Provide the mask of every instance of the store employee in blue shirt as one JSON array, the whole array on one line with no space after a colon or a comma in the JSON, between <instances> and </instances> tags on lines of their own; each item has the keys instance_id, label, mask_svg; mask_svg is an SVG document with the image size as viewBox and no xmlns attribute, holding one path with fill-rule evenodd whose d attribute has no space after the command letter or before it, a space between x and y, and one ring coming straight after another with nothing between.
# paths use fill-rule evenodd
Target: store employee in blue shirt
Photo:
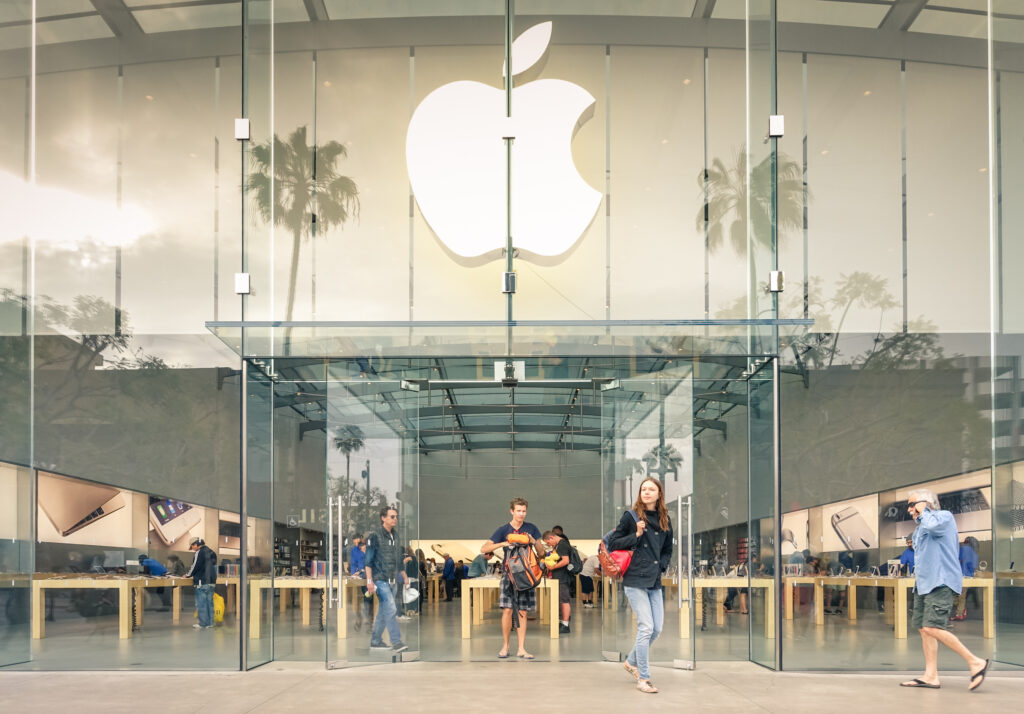
<instances>
[{"instance_id":1,"label":"store employee in blue shirt","mask_svg":"<svg viewBox=\"0 0 1024 714\"><path fill-rule=\"evenodd\" d=\"M925 661L925 670L923 676L901 683L906 687L936 688L940 686L937 665L938 646L940 642L964 658L971 675L969 688L972 692L983 683L990 661L978 657L965 647L948 628L954 597L962 591L962 575L959 559L959 541L957 528L952 513L940 509L936 495L928 489L915 489L909 493L908 511L917 524L913 536L916 581L912 622L921 635Z\"/></svg>"}]
</instances>

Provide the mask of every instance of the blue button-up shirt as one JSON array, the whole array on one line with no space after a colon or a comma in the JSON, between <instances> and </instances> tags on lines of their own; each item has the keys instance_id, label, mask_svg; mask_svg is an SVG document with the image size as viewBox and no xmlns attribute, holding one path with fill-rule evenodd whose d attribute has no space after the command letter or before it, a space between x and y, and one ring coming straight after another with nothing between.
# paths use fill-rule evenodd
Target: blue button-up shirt
<instances>
[{"instance_id":1,"label":"blue button-up shirt","mask_svg":"<svg viewBox=\"0 0 1024 714\"><path fill-rule=\"evenodd\" d=\"M954 517L950 512L943 510L935 511L927 509L915 520L918 524L913 536L915 560L916 589L918 593L924 595L941 586L947 586L958 594L962 591L962 574L959 559L959 539Z\"/></svg>"}]
</instances>

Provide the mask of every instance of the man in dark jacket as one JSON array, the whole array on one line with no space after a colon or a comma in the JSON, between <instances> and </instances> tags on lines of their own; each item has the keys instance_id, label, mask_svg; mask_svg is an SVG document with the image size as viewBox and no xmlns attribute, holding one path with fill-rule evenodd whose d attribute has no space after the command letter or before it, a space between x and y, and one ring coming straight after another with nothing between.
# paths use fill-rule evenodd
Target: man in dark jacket
<instances>
[{"instance_id":1,"label":"man in dark jacket","mask_svg":"<svg viewBox=\"0 0 1024 714\"><path fill-rule=\"evenodd\" d=\"M217 573L217 556L205 543L202 538L194 537L189 541L189 549L195 554L193 562L185 576L193 579L196 606L199 623L192 625L196 629L209 629L214 626L213 615L213 596Z\"/></svg>"},{"instance_id":2,"label":"man in dark jacket","mask_svg":"<svg viewBox=\"0 0 1024 714\"><path fill-rule=\"evenodd\" d=\"M370 534L367 540L365 565L368 593L377 595L379 607L371 634L370 650L389 649L396 653L404 652L408 647L402 640L397 617L397 607L395 603L397 580L401 579L405 586L409 586L409 579L403 568L404 548L397 533L398 513L394 507L386 507L380 510L381 527ZM382 637L386 628L391 642L390 647L384 643Z\"/></svg>"}]
</instances>

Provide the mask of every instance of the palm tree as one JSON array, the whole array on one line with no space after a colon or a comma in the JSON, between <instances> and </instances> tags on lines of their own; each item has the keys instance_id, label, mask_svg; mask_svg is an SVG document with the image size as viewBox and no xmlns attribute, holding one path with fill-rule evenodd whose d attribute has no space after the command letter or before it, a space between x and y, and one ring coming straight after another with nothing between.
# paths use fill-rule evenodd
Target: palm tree
<instances>
[{"instance_id":1,"label":"palm tree","mask_svg":"<svg viewBox=\"0 0 1024 714\"><path fill-rule=\"evenodd\" d=\"M312 234L314 224L322 234L335 226L341 226L359 213L359 191L353 178L339 174L337 163L348 155L346 147L335 140L316 147L307 143L307 128L303 126L294 130L285 142L275 135L272 146L270 140L253 147L251 154L252 170L244 184L250 195L255 209L264 221L285 226L292 234L293 240L286 312L286 320L292 321L301 242Z\"/></svg>"},{"instance_id":2,"label":"palm tree","mask_svg":"<svg viewBox=\"0 0 1024 714\"><path fill-rule=\"evenodd\" d=\"M861 271L856 271L848 275L841 273L835 296L831 300L836 307L842 307L843 311L835 331L828 365L831 366L837 353L838 340L848 313L852 306L856 303L865 308L875 308L880 310L878 335L882 330L881 324L885 311L900 305L887 289L887 279Z\"/></svg>"},{"instance_id":3,"label":"palm tree","mask_svg":"<svg viewBox=\"0 0 1024 714\"><path fill-rule=\"evenodd\" d=\"M632 458L626 458L622 463L623 470L629 481L629 489L628 493L630 498L632 498L633 486L633 477L638 474L642 476L644 473L644 468L643 463L640 459Z\"/></svg>"},{"instance_id":4,"label":"palm tree","mask_svg":"<svg viewBox=\"0 0 1024 714\"><path fill-rule=\"evenodd\" d=\"M739 256L747 253L747 225L751 224L752 238L765 248L771 248L772 178L772 156L768 156L751 169L748 185L746 146L741 146L736 155L734 166L727 168L722 160L716 158L706 172L699 172L697 182L702 192L706 191L706 198L695 217L697 230L703 230L706 220L708 228L708 249L713 253L721 247L727 234L730 245ZM804 183L801 166L780 152L778 158L776 190L777 194L777 230L780 238L786 230L802 227ZM751 296L757 283L756 256L750 255L751 268Z\"/></svg>"}]
</instances>

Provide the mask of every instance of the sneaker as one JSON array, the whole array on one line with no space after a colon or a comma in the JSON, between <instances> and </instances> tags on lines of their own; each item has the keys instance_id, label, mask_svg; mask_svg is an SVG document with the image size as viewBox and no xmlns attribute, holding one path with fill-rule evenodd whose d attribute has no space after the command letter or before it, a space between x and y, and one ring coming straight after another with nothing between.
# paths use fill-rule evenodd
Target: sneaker
<instances>
[{"instance_id":1,"label":"sneaker","mask_svg":"<svg viewBox=\"0 0 1024 714\"><path fill-rule=\"evenodd\" d=\"M197 623L196 623L192 625L193 629L198 629L196 630L203 629L205 628L201 625Z\"/></svg>"},{"instance_id":2,"label":"sneaker","mask_svg":"<svg viewBox=\"0 0 1024 714\"><path fill-rule=\"evenodd\" d=\"M558 630L560 634L567 634L571 631L569 626L568 625L560 624Z\"/></svg>"},{"instance_id":3,"label":"sneaker","mask_svg":"<svg viewBox=\"0 0 1024 714\"><path fill-rule=\"evenodd\" d=\"M408 622L411 618L407 615L400 615L395 618L399 621Z\"/></svg>"},{"instance_id":4,"label":"sneaker","mask_svg":"<svg viewBox=\"0 0 1024 714\"><path fill-rule=\"evenodd\" d=\"M400 642L391 647L391 650L396 653L400 653L408 649L408 645L404 643Z\"/></svg>"},{"instance_id":5,"label":"sneaker","mask_svg":"<svg viewBox=\"0 0 1024 714\"><path fill-rule=\"evenodd\" d=\"M372 650L391 650L392 648L388 645L382 642L375 643L371 641L369 648Z\"/></svg>"}]
</instances>

